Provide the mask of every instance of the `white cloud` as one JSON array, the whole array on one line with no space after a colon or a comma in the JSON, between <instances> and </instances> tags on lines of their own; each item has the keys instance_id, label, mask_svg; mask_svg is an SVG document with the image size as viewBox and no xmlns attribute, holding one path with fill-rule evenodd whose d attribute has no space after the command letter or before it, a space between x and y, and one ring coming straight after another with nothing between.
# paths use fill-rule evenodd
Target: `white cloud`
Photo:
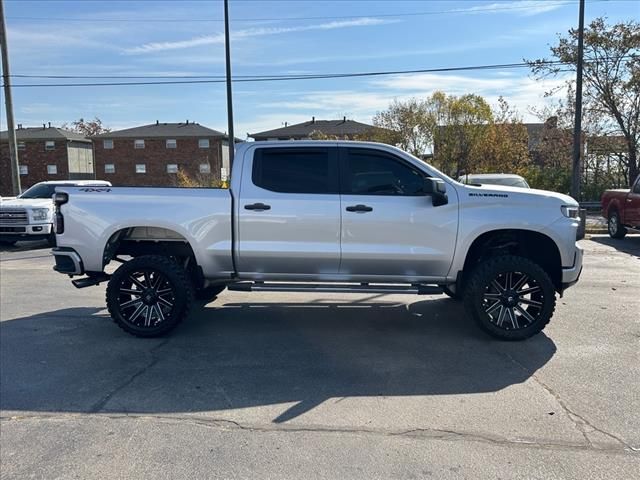
<instances>
[{"instance_id":1,"label":"white cloud","mask_svg":"<svg viewBox=\"0 0 640 480\"><path fill-rule=\"evenodd\" d=\"M276 35L288 33L318 30L330 30L355 27L372 26L393 23L397 23L397 20L391 20L364 17L356 19L330 22L292 27L261 27L239 30L232 32L232 40L255 37ZM158 42L147 43L140 46L125 49L124 52L130 54L137 54L150 53L169 50L184 49L207 45L224 44L224 33L197 37L191 39L178 41Z\"/></svg>"},{"instance_id":2,"label":"white cloud","mask_svg":"<svg viewBox=\"0 0 640 480\"><path fill-rule=\"evenodd\" d=\"M519 0L521 1L501 2L483 5L460 9L458 11L462 13L496 13L511 12L526 16L535 15L555 10L569 4L565 1L558 2L547 0Z\"/></svg>"}]
</instances>

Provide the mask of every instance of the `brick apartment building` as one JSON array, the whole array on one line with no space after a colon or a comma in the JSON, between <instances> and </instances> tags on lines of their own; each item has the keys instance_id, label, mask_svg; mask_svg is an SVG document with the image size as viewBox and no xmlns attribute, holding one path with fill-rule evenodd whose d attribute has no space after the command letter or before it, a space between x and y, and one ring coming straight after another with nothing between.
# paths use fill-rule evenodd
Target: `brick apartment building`
<instances>
[{"instance_id":1,"label":"brick apartment building","mask_svg":"<svg viewBox=\"0 0 640 480\"><path fill-rule=\"evenodd\" d=\"M97 135L92 137L96 167L97 177L109 181L115 186L178 186L177 174L180 170L190 178L206 185L220 181L222 167L229 173L228 137L220 132L189 121L182 123L161 123L157 123Z\"/></svg>"},{"instance_id":2,"label":"brick apartment building","mask_svg":"<svg viewBox=\"0 0 640 480\"><path fill-rule=\"evenodd\" d=\"M50 180L89 179L94 178L94 170L91 140L77 133L43 124L43 127L23 128L20 124L16 130L17 149L21 184L23 191L38 182ZM0 196L12 196L11 166L7 131L1 131L0 136Z\"/></svg>"}]
</instances>

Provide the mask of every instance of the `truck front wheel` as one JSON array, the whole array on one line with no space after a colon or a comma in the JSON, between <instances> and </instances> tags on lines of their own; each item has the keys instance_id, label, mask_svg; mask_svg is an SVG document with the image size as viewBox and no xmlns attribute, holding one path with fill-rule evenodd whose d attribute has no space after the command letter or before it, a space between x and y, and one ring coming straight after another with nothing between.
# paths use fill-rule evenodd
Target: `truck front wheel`
<instances>
[{"instance_id":1,"label":"truck front wheel","mask_svg":"<svg viewBox=\"0 0 640 480\"><path fill-rule=\"evenodd\" d=\"M125 263L116 270L109 281L106 293L107 307L115 323L128 333L140 337L154 337L162 335L173 329L187 316L193 300L193 286L186 273L176 262L167 257L156 255L147 255L135 258Z\"/></svg>"},{"instance_id":2,"label":"truck front wheel","mask_svg":"<svg viewBox=\"0 0 640 480\"><path fill-rule=\"evenodd\" d=\"M527 258L511 255L506 255L490 259L478 265L471 275L465 291L465 306L468 312L484 331L497 338L505 340L524 340L542 331L550 320L555 308L555 291L553 283L546 272L539 266Z\"/></svg>"}]
</instances>

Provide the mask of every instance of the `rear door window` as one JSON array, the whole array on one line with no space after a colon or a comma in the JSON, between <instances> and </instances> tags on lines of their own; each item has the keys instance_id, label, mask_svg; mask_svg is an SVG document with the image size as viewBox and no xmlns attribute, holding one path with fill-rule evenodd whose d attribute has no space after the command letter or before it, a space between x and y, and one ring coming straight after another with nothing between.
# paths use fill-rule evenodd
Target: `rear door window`
<instances>
[{"instance_id":1,"label":"rear door window","mask_svg":"<svg viewBox=\"0 0 640 480\"><path fill-rule=\"evenodd\" d=\"M288 148L260 148L256 150L253 163L252 178L254 185L270 191L281 193L330 194L338 194L337 155L337 148L299 147L300 148L290 147Z\"/></svg>"}]
</instances>

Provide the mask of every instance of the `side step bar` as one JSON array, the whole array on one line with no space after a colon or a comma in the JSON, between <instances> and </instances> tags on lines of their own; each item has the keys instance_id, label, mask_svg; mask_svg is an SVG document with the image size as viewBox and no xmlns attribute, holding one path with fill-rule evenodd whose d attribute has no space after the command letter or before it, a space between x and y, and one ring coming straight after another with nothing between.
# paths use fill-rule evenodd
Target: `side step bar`
<instances>
[{"instance_id":1,"label":"side step bar","mask_svg":"<svg viewBox=\"0 0 640 480\"><path fill-rule=\"evenodd\" d=\"M322 284L294 283L276 283L254 282L240 282L227 285L227 289L232 291L253 292L297 292L346 293L365 293L388 294L403 294L434 295L443 294L442 288L438 286L417 284L418 285L386 285L362 283L360 284L334 284L330 283Z\"/></svg>"},{"instance_id":2,"label":"side step bar","mask_svg":"<svg viewBox=\"0 0 640 480\"><path fill-rule=\"evenodd\" d=\"M74 280L72 280L72 284L78 289L98 285L98 284L109 280L111 276L105 273L100 273L102 274L88 276Z\"/></svg>"}]
</instances>

